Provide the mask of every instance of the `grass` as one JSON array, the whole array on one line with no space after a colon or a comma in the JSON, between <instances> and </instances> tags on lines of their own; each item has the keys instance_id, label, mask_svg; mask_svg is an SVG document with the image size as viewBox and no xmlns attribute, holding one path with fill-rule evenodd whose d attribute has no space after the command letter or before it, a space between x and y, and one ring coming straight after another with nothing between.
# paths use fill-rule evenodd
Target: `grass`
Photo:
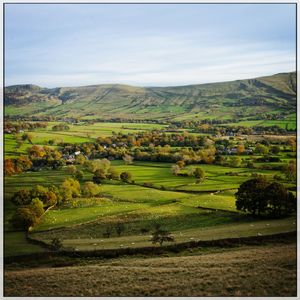
<instances>
[{"instance_id":1,"label":"grass","mask_svg":"<svg viewBox=\"0 0 300 300\"><path fill-rule=\"evenodd\" d=\"M115 132L121 132L125 134L130 133L134 133L144 131L148 131L156 129L162 129L168 126L167 125L159 124L135 123L114 123L104 122L85 125L84 122L78 125L72 124L68 124L70 130L61 132L59 131L52 131L53 126L60 122L48 122L47 128L38 128L33 131L28 131L32 136L32 143L36 145L49 145L48 141L53 140L57 143L63 142L68 143L82 143L95 141L97 137L102 136L102 137L111 136ZM12 134L5 134L5 138L4 142L5 148L5 158L16 157L21 154L26 154L26 149L32 146L27 140L20 148L16 148L17 145L15 136Z\"/></svg>"},{"instance_id":2,"label":"grass","mask_svg":"<svg viewBox=\"0 0 300 300\"><path fill-rule=\"evenodd\" d=\"M131 165L124 165L123 161L113 161L112 165L120 171L131 171L136 184L125 184L118 181L107 181L101 185L101 198L95 200L91 199L80 198L75 201L77 208L68 208L51 210L45 214L41 221L34 229L34 235L45 240L58 236L64 239L91 238L100 239L108 227L120 222L125 224L126 228L124 235L133 240L134 245L138 244L140 239L140 233L142 229L153 230L153 224L158 222L163 226L176 234L186 230L194 230L191 237L203 233L202 229L219 226L223 226L225 231L224 236L232 234L232 228L226 226L233 224L238 225L250 221L242 214L236 213L234 193L240 183L250 178L252 172L264 174L270 177L280 171L256 170L244 168L233 169L239 176L232 176L226 175L232 168L213 165L201 165L207 175L204 182L200 184L195 184L195 179L190 177L175 176L169 171L172 164L166 163L136 162ZM29 172L5 178L5 224L6 230L11 230L9 220L16 209L9 200L14 192L22 188L31 188L38 184L48 186L52 184L59 186L66 177L70 177L65 166L60 170L45 170L37 172ZM92 180L92 174L84 170L84 177L81 183ZM141 186L146 182L151 183L157 188L164 186L167 190L155 189ZM280 232L285 231L287 227L278 221L277 229L273 232ZM114 228L111 236L116 236ZM210 209L223 211L213 211ZM212 233L217 237L217 233ZM142 245L147 242L143 241Z\"/></svg>"},{"instance_id":3,"label":"grass","mask_svg":"<svg viewBox=\"0 0 300 300\"><path fill-rule=\"evenodd\" d=\"M119 161L114 161L113 164L119 172L127 171L131 172L133 176L132 178L137 184L151 183L158 188L164 187L168 189L184 191L199 191L203 192L208 191L208 192L229 189L237 189L241 183L249 179L250 179L252 173L256 173L265 175L271 177L277 174L281 174L281 171L267 170L257 170L245 168L233 168L214 165L207 165L203 164L199 165L194 165L194 167L200 167L205 171L206 179L201 184L195 184L195 178L191 177L176 176L171 173L171 164L165 163L147 163L135 162L131 165L125 165ZM239 176L234 176L226 175L227 172L239 172Z\"/></svg>"},{"instance_id":4,"label":"grass","mask_svg":"<svg viewBox=\"0 0 300 300\"><path fill-rule=\"evenodd\" d=\"M261 126L268 127L273 126L277 126L283 129L296 130L297 127L296 120L295 118L287 118L283 120L247 120L234 123L227 123L222 125L231 126L241 126L248 127Z\"/></svg>"},{"instance_id":5,"label":"grass","mask_svg":"<svg viewBox=\"0 0 300 300\"><path fill-rule=\"evenodd\" d=\"M279 220L258 220L246 218L235 219L229 214L204 213L199 212L196 220L196 215L186 214L187 218L182 218L183 214L175 218L176 223L169 219L165 215L161 222L157 221L170 231L174 237L176 243L185 242L193 240L214 240L228 238L244 237L262 235L266 235L292 231L296 230L296 218L292 217ZM133 233L131 226L139 227L139 223L126 224L126 232L121 237L117 237L113 231L111 238L104 238L101 231L105 228L105 219L102 224L93 224L93 229L98 228L98 233L92 230L88 231L86 226L76 226L74 229L70 228L65 232L61 230L45 232L37 232L30 235L33 237L42 240L48 243L55 237L62 238L64 247L71 247L80 250L87 250L108 249L129 247L132 248L151 246L150 237L150 233L143 235L137 232ZM144 227L150 228L151 222L143 221ZM184 219L186 223L191 218L191 223L187 225L182 222ZM130 213L127 218L130 220Z\"/></svg>"},{"instance_id":6,"label":"grass","mask_svg":"<svg viewBox=\"0 0 300 300\"><path fill-rule=\"evenodd\" d=\"M197 297L206 296L227 296L252 297L275 296L279 297L288 296L297 296L297 257L295 244L275 244L269 245L234 248L229 251L221 251L214 253L205 252L181 256L147 258L127 257L106 261L94 262L90 264L60 268L49 267L20 270L7 270L4 274L5 283L4 290L4 296L32 297L37 296L43 297L74 296L161 296L171 296L182 297L193 296Z\"/></svg>"},{"instance_id":7,"label":"grass","mask_svg":"<svg viewBox=\"0 0 300 300\"><path fill-rule=\"evenodd\" d=\"M147 204L139 203L118 203L117 205L113 202L109 203L109 202L102 205L90 207L76 208L65 209L51 210L50 212L46 213L42 220L42 222L36 226L35 225L35 230L47 230L59 227L66 227L71 225L78 224L91 221L104 216L116 215L128 212L147 207Z\"/></svg>"},{"instance_id":8,"label":"grass","mask_svg":"<svg viewBox=\"0 0 300 300\"><path fill-rule=\"evenodd\" d=\"M45 250L41 247L40 246L29 243L26 238L25 232L5 232L4 237L4 255L6 256L10 256L27 254L40 252L44 252Z\"/></svg>"}]
</instances>

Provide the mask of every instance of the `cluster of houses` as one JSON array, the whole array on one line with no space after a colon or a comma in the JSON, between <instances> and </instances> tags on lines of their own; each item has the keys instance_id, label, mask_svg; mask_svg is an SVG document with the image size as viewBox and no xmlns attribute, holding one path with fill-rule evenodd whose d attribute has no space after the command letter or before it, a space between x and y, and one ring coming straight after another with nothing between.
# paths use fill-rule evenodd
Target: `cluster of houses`
<instances>
[{"instance_id":1,"label":"cluster of houses","mask_svg":"<svg viewBox=\"0 0 300 300\"><path fill-rule=\"evenodd\" d=\"M219 150L219 152L218 150L219 154L228 155L233 155L237 154L237 149L235 148L226 148L223 150ZM254 152L253 151L252 149L244 149L246 150L242 153L247 155L251 154L250 155Z\"/></svg>"},{"instance_id":2,"label":"cluster of houses","mask_svg":"<svg viewBox=\"0 0 300 300\"><path fill-rule=\"evenodd\" d=\"M77 157L80 153L81 155L81 151L78 151L74 152L74 154L62 155L62 157L66 162L66 164L71 164L75 163L76 155ZM89 158L85 155L82 155L84 156L87 161L88 159Z\"/></svg>"}]
</instances>

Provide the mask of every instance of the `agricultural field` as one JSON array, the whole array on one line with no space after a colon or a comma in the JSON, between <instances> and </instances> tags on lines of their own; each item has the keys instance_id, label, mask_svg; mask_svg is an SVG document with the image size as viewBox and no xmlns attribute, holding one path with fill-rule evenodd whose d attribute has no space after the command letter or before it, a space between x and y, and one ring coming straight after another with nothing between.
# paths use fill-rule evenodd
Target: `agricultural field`
<instances>
[{"instance_id":1,"label":"agricultural field","mask_svg":"<svg viewBox=\"0 0 300 300\"><path fill-rule=\"evenodd\" d=\"M295 181L287 178L284 169L290 161L295 161L296 153L292 143L283 143L281 139L292 140L292 136L270 137L268 143L270 150L273 143L278 146L277 153L272 156L277 161L260 161L264 156L258 153L224 155L228 164L202 163L189 163L181 165L179 174L172 171L176 163L156 160L145 161L120 158L117 153L118 149L114 146L108 161L101 158L88 158L88 154L82 155L84 163L73 162L65 163L56 168L52 167L53 157L48 161L49 165L42 166L4 177L4 207L5 213L4 256L11 262L16 257L31 257L31 255L48 255L54 241L58 241L62 250L78 253L104 251L117 251L129 249L134 253L152 247L159 249L165 246L204 241L208 242L231 239L267 237L279 234L289 234L296 231L296 213L280 218L258 217L237 209L235 196L241 184L251 179L261 176L272 182L275 178L295 196ZM161 130L167 127L163 124L99 123L84 125L69 124L70 130L57 132L50 129L55 125L60 125L60 122L49 122L46 128L38 128L29 132L32 136L31 141L25 140L18 149L16 136L12 134L5 134L5 156L13 161L22 155L28 156L27 148L37 145L49 147L50 151L62 151L63 147L58 143L66 142L83 154L86 148L80 148L83 143L94 145L97 137L112 137L114 132L122 132L125 138L127 133L146 132L150 135L153 129ZM31 190L38 186L48 188L55 186L62 193L62 184L68 179L75 179L75 172L82 174L77 178L81 192L62 204L57 203L46 210L37 221L25 230L16 229L12 221L20 208L11 200L20 189ZM106 177L99 182L95 181L96 171L92 170L95 162L109 165L118 174L128 173L132 176L127 180ZM13 278L19 278L19 263L8 263L6 295L18 295L12 286L22 287L22 281L15 282ZM187 156L193 147L182 147L175 144L171 147L132 147L133 151L158 151L159 155L179 153L183 148ZM227 250L222 248L202 251L196 248L193 257L200 267L203 256L222 260ZM246 245L229 254L231 259L242 262L241 253L252 253L249 257L249 264L260 272L260 265L253 259L252 247ZM189 127L176 133L182 137L193 136L197 139L203 138L208 144L200 149L210 149L215 140L213 136L196 133L188 133ZM214 290L223 295L250 295L250 291L229 287L224 290L215 286ZM152 239L157 227L171 235L172 240L154 244ZM129 291L123 288L103 289L103 295L136 295L134 290ZM292 281L286 291L274 283L274 295L293 295L294 287ZM88 196L83 193L83 189L88 182L93 182L99 190L97 194ZM283 258L274 256L270 263L270 270L278 270ZM254 251L271 252L284 246L279 243L274 249L265 244ZM152 290L139 288L137 290L142 295L161 295ZM258 295L273 295L271 290L262 284ZM230 139L231 147L236 147L248 137ZM186 251L180 251L174 258L189 261ZM205 175L200 181L192 173L199 168ZM47 291L47 295L62 295L58 286L51 292ZM97 268L97 264L82 259L81 263L87 266ZM292 267L293 246L289 245L286 250L291 252L289 261ZM151 279L151 272L157 270L153 264L145 274ZM184 295L173 287L168 295ZM34 276L32 270L24 267L24 271L29 277ZM62 257L60 264L69 263L71 257ZM82 272L80 265L72 267L71 272ZM129 260L139 263L139 255L133 255ZM106 271L120 260L113 258ZM229 164L236 158L240 164L234 167ZM204 288L203 295L210 295L209 289ZM22 295L35 295L25 289ZM284 280L293 279L292 271ZM163 264L168 262L162 257L157 257ZM34 289L39 296L44 294L34 287ZM251 141L253 150L258 141ZM191 272L190 266L186 266L186 272ZM32 161L39 162L40 158L32 158ZM237 270L248 273L240 266ZM59 275L53 270L53 276ZM52 281L49 276L49 287ZM252 166L246 166L252 161ZM195 295L201 293L195 290Z\"/></svg>"},{"instance_id":2,"label":"agricultural field","mask_svg":"<svg viewBox=\"0 0 300 300\"><path fill-rule=\"evenodd\" d=\"M297 72L291 62L295 61L295 5L275 5L269 10L254 3L243 5L236 3L210 5L203 3L183 5L150 2L145 5L120 3L100 5L66 5L72 3L37 5L7 2L5 6L5 77L3 91L3 200L3 297L215 297L297 297L297 215L298 211L297 162L298 151L297 128Z\"/></svg>"},{"instance_id":3,"label":"agricultural field","mask_svg":"<svg viewBox=\"0 0 300 300\"><path fill-rule=\"evenodd\" d=\"M193 239L216 239L221 238L275 233L296 230L295 218L265 221L253 220L249 224L249 217L236 211L235 200L234 196L240 183L251 178L253 170L245 168L236 168L237 176L227 175L233 168L213 165L200 165L206 171L206 179L201 183L196 184L194 179L190 177L173 176L170 169L171 163L135 162L128 166L122 161L112 161L112 165L120 172L127 170L133 174L134 184L123 183L115 180L106 180L100 185L101 197L89 198L78 198L71 207L67 208L49 210L37 225L32 228L30 233L31 237L50 243L54 237L60 237L65 247L72 247L80 250L117 247L143 247L150 244L148 235L141 234L142 231L150 232L155 224L159 223L172 232L177 242L183 242ZM10 199L14 192L22 188L31 188L37 185L47 186L54 185L59 186L65 178L71 177L66 166L59 170L49 170L26 173L5 178L5 198ZM6 230L12 230L9 220L14 212L14 207L8 200L5 206L6 212ZM117 237L114 229L117 223L122 223L125 227L122 237ZM92 180L92 174L81 167L84 174L80 184ZM281 171L263 170L257 170L270 178ZM7 255L12 255L15 248L11 247L10 238L7 238ZM108 239L103 237L108 227L112 232L112 237ZM20 245L27 243L20 232Z\"/></svg>"},{"instance_id":4,"label":"agricultural field","mask_svg":"<svg viewBox=\"0 0 300 300\"><path fill-rule=\"evenodd\" d=\"M227 126L242 126L246 127L261 126L267 127L272 126L277 126L283 129L294 130L296 129L296 120L295 116L291 116L289 117L288 117L283 120L252 120L247 120L234 123L226 123Z\"/></svg>"},{"instance_id":5,"label":"agricultural field","mask_svg":"<svg viewBox=\"0 0 300 300\"><path fill-rule=\"evenodd\" d=\"M16 135L13 134L5 134L4 139L4 149L5 157L16 157L21 154L27 154L26 149L33 145L45 145L51 148L49 141L53 141L54 144L63 143L81 143L94 141L100 136L104 137L111 136L114 132L117 133L121 132L125 134L166 128L168 125L158 124L136 123L112 123L102 122L91 124L87 124L84 122L77 124L67 124L71 128L67 131L53 131L52 127L60 123L58 122L47 122L48 126L45 128L38 128L33 131L28 131L28 133L32 135L32 143L25 141L20 148L17 147ZM17 136L22 136L20 132Z\"/></svg>"}]
</instances>

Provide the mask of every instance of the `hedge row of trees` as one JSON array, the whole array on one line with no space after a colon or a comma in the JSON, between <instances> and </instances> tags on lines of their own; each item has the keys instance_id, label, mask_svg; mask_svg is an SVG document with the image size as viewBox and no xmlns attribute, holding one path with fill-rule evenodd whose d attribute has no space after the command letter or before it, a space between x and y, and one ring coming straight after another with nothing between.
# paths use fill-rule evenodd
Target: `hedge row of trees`
<instances>
[{"instance_id":1,"label":"hedge row of trees","mask_svg":"<svg viewBox=\"0 0 300 300\"><path fill-rule=\"evenodd\" d=\"M92 182L86 182L81 186L78 180L71 178L66 178L59 187L54 186L46 187L38 185L30 190L26 189L22 189L18 191L12 196L11 201L18 207L11 221L13 226L18 229L26 229L37 224L46 209L58 206L72 205L73 199L79 197L79 196L92 197L100 195L100 186Z\"/></svg>"},{"instance_id":2,"label":"hedge row of trees","mask_svg":"<svg viewBox=\"0 0 300 300\"><path fill-rule=\"evenodd\" d=\"M66 124L60 123L58 124L53 126L52 129L54 131L66 131L70 130L70 127Z\"/></svg>"},{"instance_id":3,"label":"hedge row of trees","mask_svg":"<svg viewBox=\"0 0 300 300\"><path fill-rule=\"evenodd\" d=\"M37 128L45 128L49 125L47 123L43 122L30 122L32 123L26 122L20 122L16 123L8 122L4 122L4 133L17 133L21 131L22 130L27 131L31 131L36 129Z\"/></svg>"},{"instance_id":4,"label":"hedge row of trees","mask_svg":"<svg viewBox=\"0 0 300 300\"><path fill-rule=\"evenodd\" d=\"M52 169L58 169L66 164L62 157L62 153L56 149L52 149L46 146L33 145L33 146L27 149L28 155L21 155L17 158L11 158L5 159L4 164L4 169L5 175L12 175L28 171L29 170L42 169L40 168L48 167Z\"/></svg>"}]
</instances>

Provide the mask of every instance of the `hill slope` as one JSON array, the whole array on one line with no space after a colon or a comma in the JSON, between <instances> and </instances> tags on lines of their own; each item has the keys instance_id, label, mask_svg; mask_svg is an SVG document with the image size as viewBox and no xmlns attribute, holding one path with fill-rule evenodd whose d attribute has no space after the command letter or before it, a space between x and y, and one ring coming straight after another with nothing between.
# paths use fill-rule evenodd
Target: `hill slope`
<instances>
[{"instance_id":1,"label":"hill slope","mask_svg":"<svg viewBox=\"0 0 300 300\"><path fill-rule=\"evenodd\" d=\"M35 115L39 116L50 115L58 117L82 117L110 119L115 118L150 119L179 119L208 118L223 119L242 118L264 113L295 112L296 102L296 72L282 73L270 76L253 79L227 82L171 87L136 87L116 84L96 85L79 87L43 88L33 85L18 85L5 87L5 115L31 116Z\"/></svg>"}]
</instances>

